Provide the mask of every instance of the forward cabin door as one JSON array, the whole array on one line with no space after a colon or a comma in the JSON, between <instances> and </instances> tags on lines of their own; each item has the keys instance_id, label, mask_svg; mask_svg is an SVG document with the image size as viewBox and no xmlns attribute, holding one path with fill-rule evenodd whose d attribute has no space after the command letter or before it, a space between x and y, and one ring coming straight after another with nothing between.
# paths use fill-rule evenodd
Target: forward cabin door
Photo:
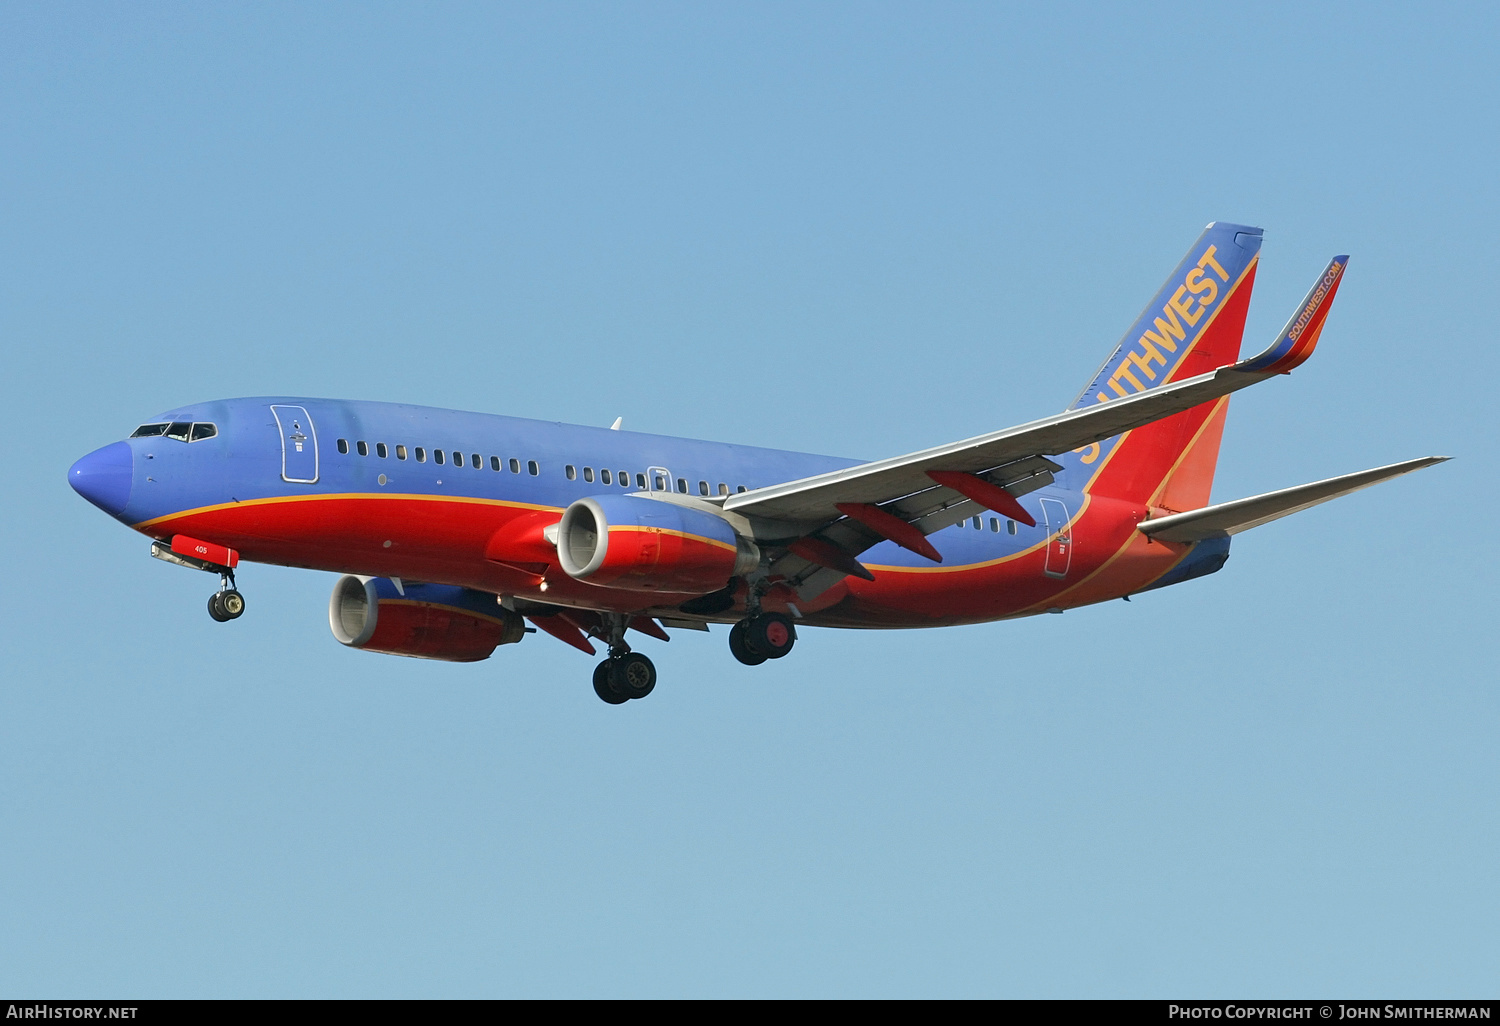
<instances>
[{"instance_id":1,"label":"forward cabin door","mask_svg":"<svg viewBox=\"0 0 1500 1026\"><path fill-rule=\"evenodd\" d=\"M319 467L316 434L312 421L304 407L273 404L270 408L278 423L282 447L282 480L291 483L316 483L319 476Z\"/></svg>"},{"instance_id":2,"label":"forward cabin door","mask_svg":"<svg viewBox=\"0 0 1500 1026\"><path fill-rule=\"evenodd\" d=\"M1048 538L1044 567L1044 572L1048 577L1065 578L1068 572L1071 560L1072 537L1067 507L1062 501L1043 497L1040 501Z\"/></svg>"}]
</instances>

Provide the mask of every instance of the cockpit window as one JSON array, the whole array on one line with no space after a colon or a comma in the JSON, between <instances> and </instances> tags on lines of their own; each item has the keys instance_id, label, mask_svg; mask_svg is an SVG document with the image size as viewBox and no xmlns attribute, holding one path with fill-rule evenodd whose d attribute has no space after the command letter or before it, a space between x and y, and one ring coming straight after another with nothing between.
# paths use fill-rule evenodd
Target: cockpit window
<instances>
[{"instance_id":1,"label":"cockpit window","mask_svg":"<svg viewBox=\"0 0 1500 1026\"><path fill-rule=\"evenodd\" d=\"M132 433L131 438L154 437L162 436L185 442L199 441L215 437L218 432L215 424L208 422L172 422L143 424Z\"/></svg>"}]
</instances>

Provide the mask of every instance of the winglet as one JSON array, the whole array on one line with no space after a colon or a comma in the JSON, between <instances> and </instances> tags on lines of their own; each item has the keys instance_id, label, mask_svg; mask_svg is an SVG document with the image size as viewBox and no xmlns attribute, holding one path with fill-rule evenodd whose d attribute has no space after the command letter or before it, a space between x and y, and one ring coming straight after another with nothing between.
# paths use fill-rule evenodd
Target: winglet
<instances>
[{"instance_id":1,"label":"winglet","mask_svg":"<svg viewBox=\"0 0 1500 1026\"><path fill-rule=\"evenodd\" d=\"M1288 373L1305 362L1312 353L1316 345L1349 258L1345 255L1335 256L1272 346L1260 354L1237 365L1237 370L1265 373Z\"/></svg>"}]
</instances>

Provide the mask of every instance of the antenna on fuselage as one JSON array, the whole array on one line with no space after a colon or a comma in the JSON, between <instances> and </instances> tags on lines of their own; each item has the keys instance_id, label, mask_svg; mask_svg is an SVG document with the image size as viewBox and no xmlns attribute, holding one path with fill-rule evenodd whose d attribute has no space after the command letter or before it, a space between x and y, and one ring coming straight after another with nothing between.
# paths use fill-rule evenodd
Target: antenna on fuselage
<instances>
[{"instance_id":1,"label":"antenna on fuselage","mask_svg":"<svg viewBox=\"0 0 1500 1026\"><path fill-rule=\"evenodd\" d=\"M609 430L620 430L623 420L623 416L621 416L616 418Z\"/></svg>"}]
</instances>

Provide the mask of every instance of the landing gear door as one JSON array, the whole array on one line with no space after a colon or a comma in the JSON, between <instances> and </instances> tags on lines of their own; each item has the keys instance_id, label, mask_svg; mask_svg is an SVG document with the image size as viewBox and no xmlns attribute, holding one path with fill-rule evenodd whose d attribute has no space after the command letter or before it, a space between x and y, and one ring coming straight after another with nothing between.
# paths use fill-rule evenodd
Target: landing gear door
<instances>
[{"instance_id":1,"label":"landing gear door","mask_svg":"<svg viewBox=\"0 0 1500 1026\"><path fill-rule=\"evenodd\" d=\"M314 426L305 408L299 406L273 405L270 408L277 421L280 433L282 449L282 480L291 483L316 483L319 476L318 449Z\"/></svg>"},{"instance_id":2,"label":"landing gear door","mask_svg":"<svg viewBox=\"0 0 1500 1026\"><path fill-rule=\"evenodd\" d=\"M1058 499L1041 498L1040 503L1044 517L1048 539L1043 573L1052 578L1065 578L1070 568L1072 540L1068 511L1064 503Z\"/></svg>"}]
</instances>

